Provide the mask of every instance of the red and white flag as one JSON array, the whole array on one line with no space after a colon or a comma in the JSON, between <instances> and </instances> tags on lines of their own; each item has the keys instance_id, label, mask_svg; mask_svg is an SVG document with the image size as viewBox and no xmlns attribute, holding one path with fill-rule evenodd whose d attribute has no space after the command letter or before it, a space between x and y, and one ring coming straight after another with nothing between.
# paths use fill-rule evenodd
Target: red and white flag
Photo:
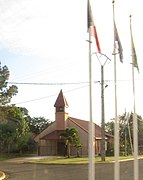
<instances>
[{"instance_id":1,"label":"red and white flag","mask_svg":"<svg viewBox=\"0 0 143 180\"><path fill-rule=\"evenodd\" d=\"M90 30L91 35L95 37L95 39L97 47L98 52L101 53L100 45L99 42L96 28L94 22L92 14L91 7L89 1L90 0L88 0L87 9L87 15L88 23L87 21L88 25L87 23L88 29L88 33Z\"/></svg>"}]
</instances>

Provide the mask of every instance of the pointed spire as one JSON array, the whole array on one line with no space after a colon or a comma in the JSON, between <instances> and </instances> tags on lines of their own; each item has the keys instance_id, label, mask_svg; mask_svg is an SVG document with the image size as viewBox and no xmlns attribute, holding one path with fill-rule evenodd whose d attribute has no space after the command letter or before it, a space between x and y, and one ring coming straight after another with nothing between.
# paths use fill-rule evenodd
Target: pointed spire
<instances>
[{"instance_id":1,"label":"pointed spire","mask_svg":"<svg viewBox=\"0 0 143 180\"><path fill-rule=\"evenodd\" d=\"M62 90L60 90L60 92L54 105L54 107L68 107L68 104L66 99L63 94Z\"/></svg>"}]
</instances>

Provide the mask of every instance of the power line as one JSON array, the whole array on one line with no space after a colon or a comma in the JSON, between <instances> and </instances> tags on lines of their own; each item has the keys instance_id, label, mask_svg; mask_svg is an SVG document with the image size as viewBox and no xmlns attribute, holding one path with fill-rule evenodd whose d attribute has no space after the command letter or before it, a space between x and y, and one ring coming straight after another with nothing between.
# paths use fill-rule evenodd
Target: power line
<instances>
[{"instance_id":1,"label":"power line","mask_svg":"<svg viewBox=\"0 0 143 180\"><path fill-rule=\"evenodd\" d=\"M89 84L89 82L65 82L55 83L57 82L53 83L40 83L26 82L8 82L8 84L23 85L49 85L53 86L60 85L74 85L85 84ZM127 79L125 80L116 80L119 82L128 82L133 80ZM112 82L115 80L103 80L106 82ZM143 79L134 79L137 81L142 81ZM97 83L101 81L99 80L97 81L93 81L93 83Z\"/></svg>"},{"instance_id":2,"label":"power line","mask_svg":"<svg viewBox=\"0 0 143 180\"><path fill-rule=\"evenodd\" d=\"M66 93L74 91L85 87L89 86L89 82L75 82L71 83L73 82L67 83L68 82L60 83L28 83L12 82L8 82L9 84L13 84L28 85L75 85L86 84L86 85L76 88L66 91L64 92ZM51 95L39 98L33 99L30 100L17 103L13 103L16 104L23 104L31 102L40 100L52 97L52 96L56 96L58 94L54 94L52 95ZM103 80L106 82L112 82L115 80ZM132 81L130 80L117 80L120 81L124 82L127 81ZM101 82L99 81L93 81L94 84L99 83ZM143 79L137 79L139 80L143 80Z\"/></svg>"},{"instance_id":3,"label":"power line","mask_svg":"<svg viewBox=\"0 0 143 180\"><path fill-rule=\"evenodd\" d=\"M55 96L57 96L57 94L52 94L54 95L51 95L39 98L30 100L17 103L12 103L15 104L23 104L31 102L40 100L48 98ZM83 86L69 90L64 92L65 93L66 93L80 89L86 87L90 85L85 85Z\"/></svg>"},{"instance_id":4,"label":"power line","mask_svg":"<svg viewBox=\"0 0 143 180\"><path fill-rule=\"evenodd\" d=\"M31 83L28 83L24 82L26 83L22 82L8 82L9 84L13 84L17 85L15 84L24 85L72 85L85 84L89 84L89 82L68 82L54 83L33 83L29 82Z\"/></svg>"}]
</instances>

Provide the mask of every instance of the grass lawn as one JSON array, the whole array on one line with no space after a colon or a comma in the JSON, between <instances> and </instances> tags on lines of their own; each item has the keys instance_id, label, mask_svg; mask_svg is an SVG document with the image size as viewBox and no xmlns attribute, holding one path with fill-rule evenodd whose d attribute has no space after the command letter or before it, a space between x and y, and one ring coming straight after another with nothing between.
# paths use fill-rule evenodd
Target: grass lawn
<instances>
[{"instance_id":1,"label":"grass lawn","mask_svg":"<svg viewBox=\"0 0 143 180\"><path fill-rule=\"evenodd\" d=\"M29 157L30 156L31 158L31 155L25 154L19 155L21 154L11 153L10 154L4 153L0 153L0 161L11 159L16 158L25 157Z\"/></svg>"},{"instance_id":2,"label":"grass lawn","mask_svg":"<svg viewBox=\"0 0 143 180\"><path fill-rule=\"evenodd\" d=\"M32 157L29 155L24 155L20 156L19 154L0 154L0 161L16 158L26 158L26 160L25 161L23 160L25 162L33 163L48 164L64 164L62 165L71 164L88 164L88 157L78 157L80 158L74 157L69 158L65 157L43 157L41 158L37 157L39 158L33 157L35 158L29 158L27 161L27 157ZM97 156L99 157L95 157L95 163L110 163L114 162L114 156L110 157L106 157L106 161L104 162L101 161L101 157ZM133 159L133 156L121 156L120 159L121 160L129 159ZM139 156L139 158L143 158L143 156Z\"/></svg>"},{"instance_id":3,"label":"grass lawn","mask_svg":"<svg viewBox=\"0 0 143 180\"><path fill-rule=\"evenodd\" d=\"M16 155L14 154L6 154L0 153L0 161L1 161L14 158L19 156Z\"/></svg>"},{"instance_id":4,"label":"grass lawn","mask_svg":"<svg viewBox=\"0 0 143 180\"><path fill-rule=\"evenodd\" d=\"M66 164L64 165L69 164L87 164L88 162L88 157L79 157L81 158L73 157L69 158L65 157L51 157L49 158L37 159L31 160L28 162L34 163L49 164ZM110 163L114 162L114 157L106 157L106 161L104 162L101 161L101 157L95 157L95 163ZM120 160L129 159L133 159L133 156L124 156L120 157Z\"/></svg>"}]
</instances>

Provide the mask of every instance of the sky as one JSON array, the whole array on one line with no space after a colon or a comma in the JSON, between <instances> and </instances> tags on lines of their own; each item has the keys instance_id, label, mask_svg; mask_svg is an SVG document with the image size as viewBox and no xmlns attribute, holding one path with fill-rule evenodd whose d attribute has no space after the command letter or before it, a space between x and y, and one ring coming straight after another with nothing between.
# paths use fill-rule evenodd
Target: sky
<instances>
[{"instance_id":1,"label":"sky","mask_svg":"<svg viewBox=\"0 0 143 180\"><path fill-rule=\"evenodd\" d=\"M88 55L89 51L88 47L87 16L87 0L59 0L6 0L0 0L0 56L1 66L6 65L10 71L9 86L15 83L18 87L18 94L12 98L11 104L18 106L27 108L31 117L37 117L41 116L53 121L55 118L55 111L54 104L61 89L62 89L69 105L68 112L71 117L79 118L85 120L89 120L89 60ZM122 115L125 111L129 112L133 111L133 98L131 54L130 25L129 15L132 15L132 27L134 42L136 50L140 72L139 74L135 68L135 96L136 112L143 116L143 112L141 104L142 100L143 84L143 70L142 57L143 27L140 22L143 17L141 0L116 0L114 5L115 9L115 20L117 28L123 48L124 63L120 63L118 55L116 56L117 66L117 97L118 115ZM105 83L109 86L104 89L105 95L105 123L115 117L114 82L114 73L113 40L113 8L111 0L91 0L92 11L102 53L108 56L111 60L106 63L104 67L104 75ZM97 50L96 45L92 37L92 85L93 121L100 125L101 121L101 86L100 82L101 78L101 65L107 59L103 56L97 58L96 54Z\"/></svg>"}]
</instances>

